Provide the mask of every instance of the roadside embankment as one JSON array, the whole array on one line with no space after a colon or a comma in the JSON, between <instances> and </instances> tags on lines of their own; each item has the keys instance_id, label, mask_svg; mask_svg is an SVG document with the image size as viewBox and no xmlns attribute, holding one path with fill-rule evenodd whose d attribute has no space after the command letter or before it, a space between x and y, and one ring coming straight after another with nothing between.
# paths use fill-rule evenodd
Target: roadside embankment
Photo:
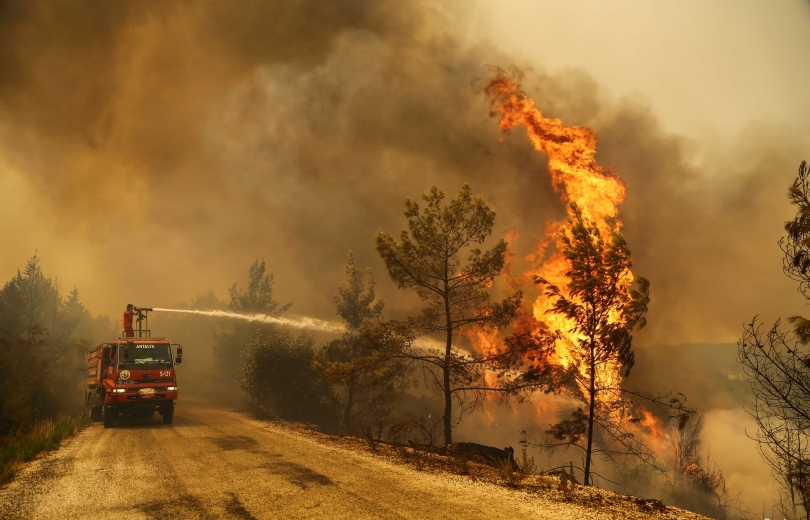
<instances>
[{"instance_id":1,"label":"roadside embankment","mask_svg":"<svg viewBox=\"0 0 810 520\"><path fill-rule=\"evenodd\" d=\"M32 460L41 454L58 449L64 439L72 436L90 423L85 413L78 415L59 418L55 420L50 419L40 420L26 433L21 432L5 437L0 437L0 485L12 479L17 469L24 463Z\"/></svg>"}]
</instances>

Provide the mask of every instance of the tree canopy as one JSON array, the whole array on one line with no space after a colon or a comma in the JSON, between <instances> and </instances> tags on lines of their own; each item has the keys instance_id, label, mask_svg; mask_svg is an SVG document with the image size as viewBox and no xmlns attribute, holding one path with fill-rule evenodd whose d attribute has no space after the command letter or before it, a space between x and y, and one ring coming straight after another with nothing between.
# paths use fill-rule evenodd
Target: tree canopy
<instances>
[{"instance_id":1,"label":"tree canopy","mask_svg":"<svg viewBox=\"0 0 810 520\"><path fill-rule=\"evenodd\" d=\"M383 301L375 301L374 280L370 268L364 276L355 263L353 256L349 251L345 267L346 279L339 286L334 299L337 313L346 323L347 332L343 336L332 341L318 351L314 368L331 382L335 390L335 398L341 409L343 428L350 433L356 433L358 425L371 424L384 418L401 395L409 373L407 364L399 357L404 345L410 339L394 324L382 319Z\"/></svg>"},{"instance_id":2,"label":"tree canopy","mask_svg":"<svg viewBox=\"0 0 810 520\"><path fill-rule=\"evenodd\" d=\"M521 297L520 291L498 303L490 303L489 289L503 268L507 244L501 239L491 249L483 251L476 246L484 243L492 233L496 213L486 205L481 196L474 197L469 184L464 184L457 198L446 202L444 193L434 186L422 198L424 208L408 197L405 201L405 214L409 230L402 230L398 242L387 232L379 231L376 236L376 247L385 264L391 278L399 288L414 290L427 305L418 318L412 320L413 327L421 334L437 334L444 339L444 351L419 348L411 349L408 354L422 364L427 382L444 397L444 437L446 445L452 443L452 428L462 415L480 402L480 392L486 388L481 367L489 363L485 357L461 353L454 343L460 332L469 327L499 327L510 323L519 308ZM454 403L460 412L456 418L453 413Z\"/></svg>"}]
</instances>

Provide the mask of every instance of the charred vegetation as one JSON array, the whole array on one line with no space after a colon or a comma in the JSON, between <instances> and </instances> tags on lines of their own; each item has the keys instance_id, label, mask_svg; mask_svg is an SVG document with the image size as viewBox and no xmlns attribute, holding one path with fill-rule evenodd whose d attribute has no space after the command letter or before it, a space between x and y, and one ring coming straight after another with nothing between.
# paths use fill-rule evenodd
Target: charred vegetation
<instances>
[{"instance_id":1,"label":"charred vegetation","mask_svg":"<svg viewBox=\"0 0 810 520\"><path fill-rule=\"evenodd\" d=\"M757 442L761 456L769 467L776 486L779 513L790 519L810 518L810 488L808 478L810 467L810 437L807 432L810 425L810 353L807 349L810 339L810 321L798 314L788 318L792 330L784 331L778 319L771 328L766 328L755 318L744 326L742 335L738 343L738 359L751 386L754 401L746 410L756 423L757 430L748 434ZM805 160L799 164L797 176L788 190L788 199L796 211L794 218L783 225L786 235L778 242L783 254L783 273L798 284L798 291L810 302L810 170Z\"/></svg>"}]
</instances>

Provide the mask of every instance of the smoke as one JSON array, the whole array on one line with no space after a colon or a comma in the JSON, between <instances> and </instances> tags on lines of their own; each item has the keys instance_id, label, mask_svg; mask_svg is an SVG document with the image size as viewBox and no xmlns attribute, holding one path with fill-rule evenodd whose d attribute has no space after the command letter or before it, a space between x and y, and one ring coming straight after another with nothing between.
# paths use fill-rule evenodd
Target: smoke
<instances>
[{"instance_id":1,"label":"smoke","mask_svg":"<svg viewBox=\"0 0 810 520\"><path fill-rule=\"evenodd\" d=\"M534 150L519 128L502 140L482 90L495 67L516 63L489 42L469 37L469 2L400 2L379 0L199 2L34 0L0 2L0 224L4 249L0 269L7 280L37 248L45 266L68 286L77 285L89 310L118 316L125 301L149 301L169 309L209 289L223 295L257 257L264 257L275 278L274 294L300 314L327 319L334 316L332 296L342 277L346 250L353 250L358 265L371 267L377 276L377 294L386 301L387 317L400 318L419 312L418 298L389 284L372 242L377 229L395 232L404 227L403 198L417 197L434 183L452 197L465 180L497 213L495 235L513 233L514 274L528 271L526 258L549 223L565 217L565 208L548 181L546 158ZM802 300L780 271L780 253L775 244L791 211L783 196L807 147L775 124L759 123L727 144L699 142L665 132L650 107L634 98L615 99L583 71L547 72L537 63L522 85L546 116L596 130L598 163L614 169L626 184L627 196L620 213L635 263L634 272L651 280L649 327L636 335L638 365L630 378L685 392L698 386L710 396L730 380L704 348L673 356L657 377L645 377L641 364L662 349L678 354L685 342L734 342L742 323L761 312L764 319L801 312ZM505 443L521 429L543 430L554 418L524 419L502 410L494 423L470 422L469 439ZM721 374L708 389L688 367L691 363ZM712 405L737 410L745 396L735 390L726 401L703 399ZM747 445L738 444L743 457L756 458ZM195 338L211 334L204 325Z\"/></svg>"},{"instance_id":2,"label":"smoke","mask_svg":"<svg viewBox=\"0 0 810 520\"><path fill-rule=\"evenodd\" d=\"M534 152L518 130L500 143L496 122L486 117L489 106L481 91L495 64L509 65L513 58L463 36L468 18L462 6L449 1L442 10L402 2L246 2L238 8L209 4L130 2L82 4L59 2L7 2L0 14L0 141L6 247L0 270L10 273L37 247L44 259L60 258L58 277L78 286L88 307L115 315L123 294L170 306L206 290L230 287L254 258L262 256L277 276L277 293L304 315L331 316L331 294L340 279L346 250L353 249L359 263L384 273L371 241L378 228L395 232L403 226L401 203L405 196L417 197L434 183L452 195L465 180L497 211L497 235L516 229L522 237L512 244L517 263L533 249L546 224L565 215L565 208L549 185L545 157ZM739 324L764 307L785 315L800 302L778 272L779 258L774 243L788 211L782 194L794 171L798 146L762 127L704 167L697 164L695 144L664 132L648 108L635 102L609 100L586 74L529 72L523 86L547 116L596 129L598 161L618 171L628 188L621 219L640 274L652 281L650 328L638 339L650 344L734 340ZM381 282L378 290L396 316L409 315L419 303L410 295ZM111 247L159 246L155 254L111 254Z\"/></svg>"},{"instance_id":3,"label":"smoke","mask_svg":"<svg viewBox=\"0 0 810 520\"><path fill-rule=\"evenodd\" d=\"M309 317L303 317L296 319L269 316L264 314L242 314L231 312L214 310L212 311L177 309L153 308L154 311L169 312L191 314L222 318L237 319L245 321L287 326L299 329L310 329L325 332L342 332L346 329L343 325L336 323L332 323Z\"/></svg>"}]
</instances>

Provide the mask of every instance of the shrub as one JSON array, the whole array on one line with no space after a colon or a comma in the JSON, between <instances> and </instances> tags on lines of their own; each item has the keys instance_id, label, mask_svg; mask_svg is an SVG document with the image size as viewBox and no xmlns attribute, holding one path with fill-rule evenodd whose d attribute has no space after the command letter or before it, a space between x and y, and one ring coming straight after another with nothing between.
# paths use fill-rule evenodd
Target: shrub
<instances>
[{"instance_id":1,"label":"shrub","mask_svg":"<svg viewBox=\"0 0 810 520\"><path fill-rule=\"evenodd\" d=\"M29 461L35 458L38 454L58 449L61 441L73 435L85 427L89 422L86 413L74 416L63 418L56 421L49 419L38 421L28 434L19 433L0 439L0 484L13 478L15 468L20 462Z\"/></svg>"},{"instance_id":2,"label":"shrub","mask_svg":"<svg viewBox=\"0 0 810 520\"><path fill-rule=\"evenodd\" d=\"M335 424L335 409L328 382L321 378L312 368L315 352L314 341L311 335L304 333L294 337L288 331L280 329L272 329L256 333L250 339L242 357L242 375L239 383L242 388L252 399L255 407L265 417L276 417L288 420L313 423L332 429Z\"/></svg>"}]
</instances>

